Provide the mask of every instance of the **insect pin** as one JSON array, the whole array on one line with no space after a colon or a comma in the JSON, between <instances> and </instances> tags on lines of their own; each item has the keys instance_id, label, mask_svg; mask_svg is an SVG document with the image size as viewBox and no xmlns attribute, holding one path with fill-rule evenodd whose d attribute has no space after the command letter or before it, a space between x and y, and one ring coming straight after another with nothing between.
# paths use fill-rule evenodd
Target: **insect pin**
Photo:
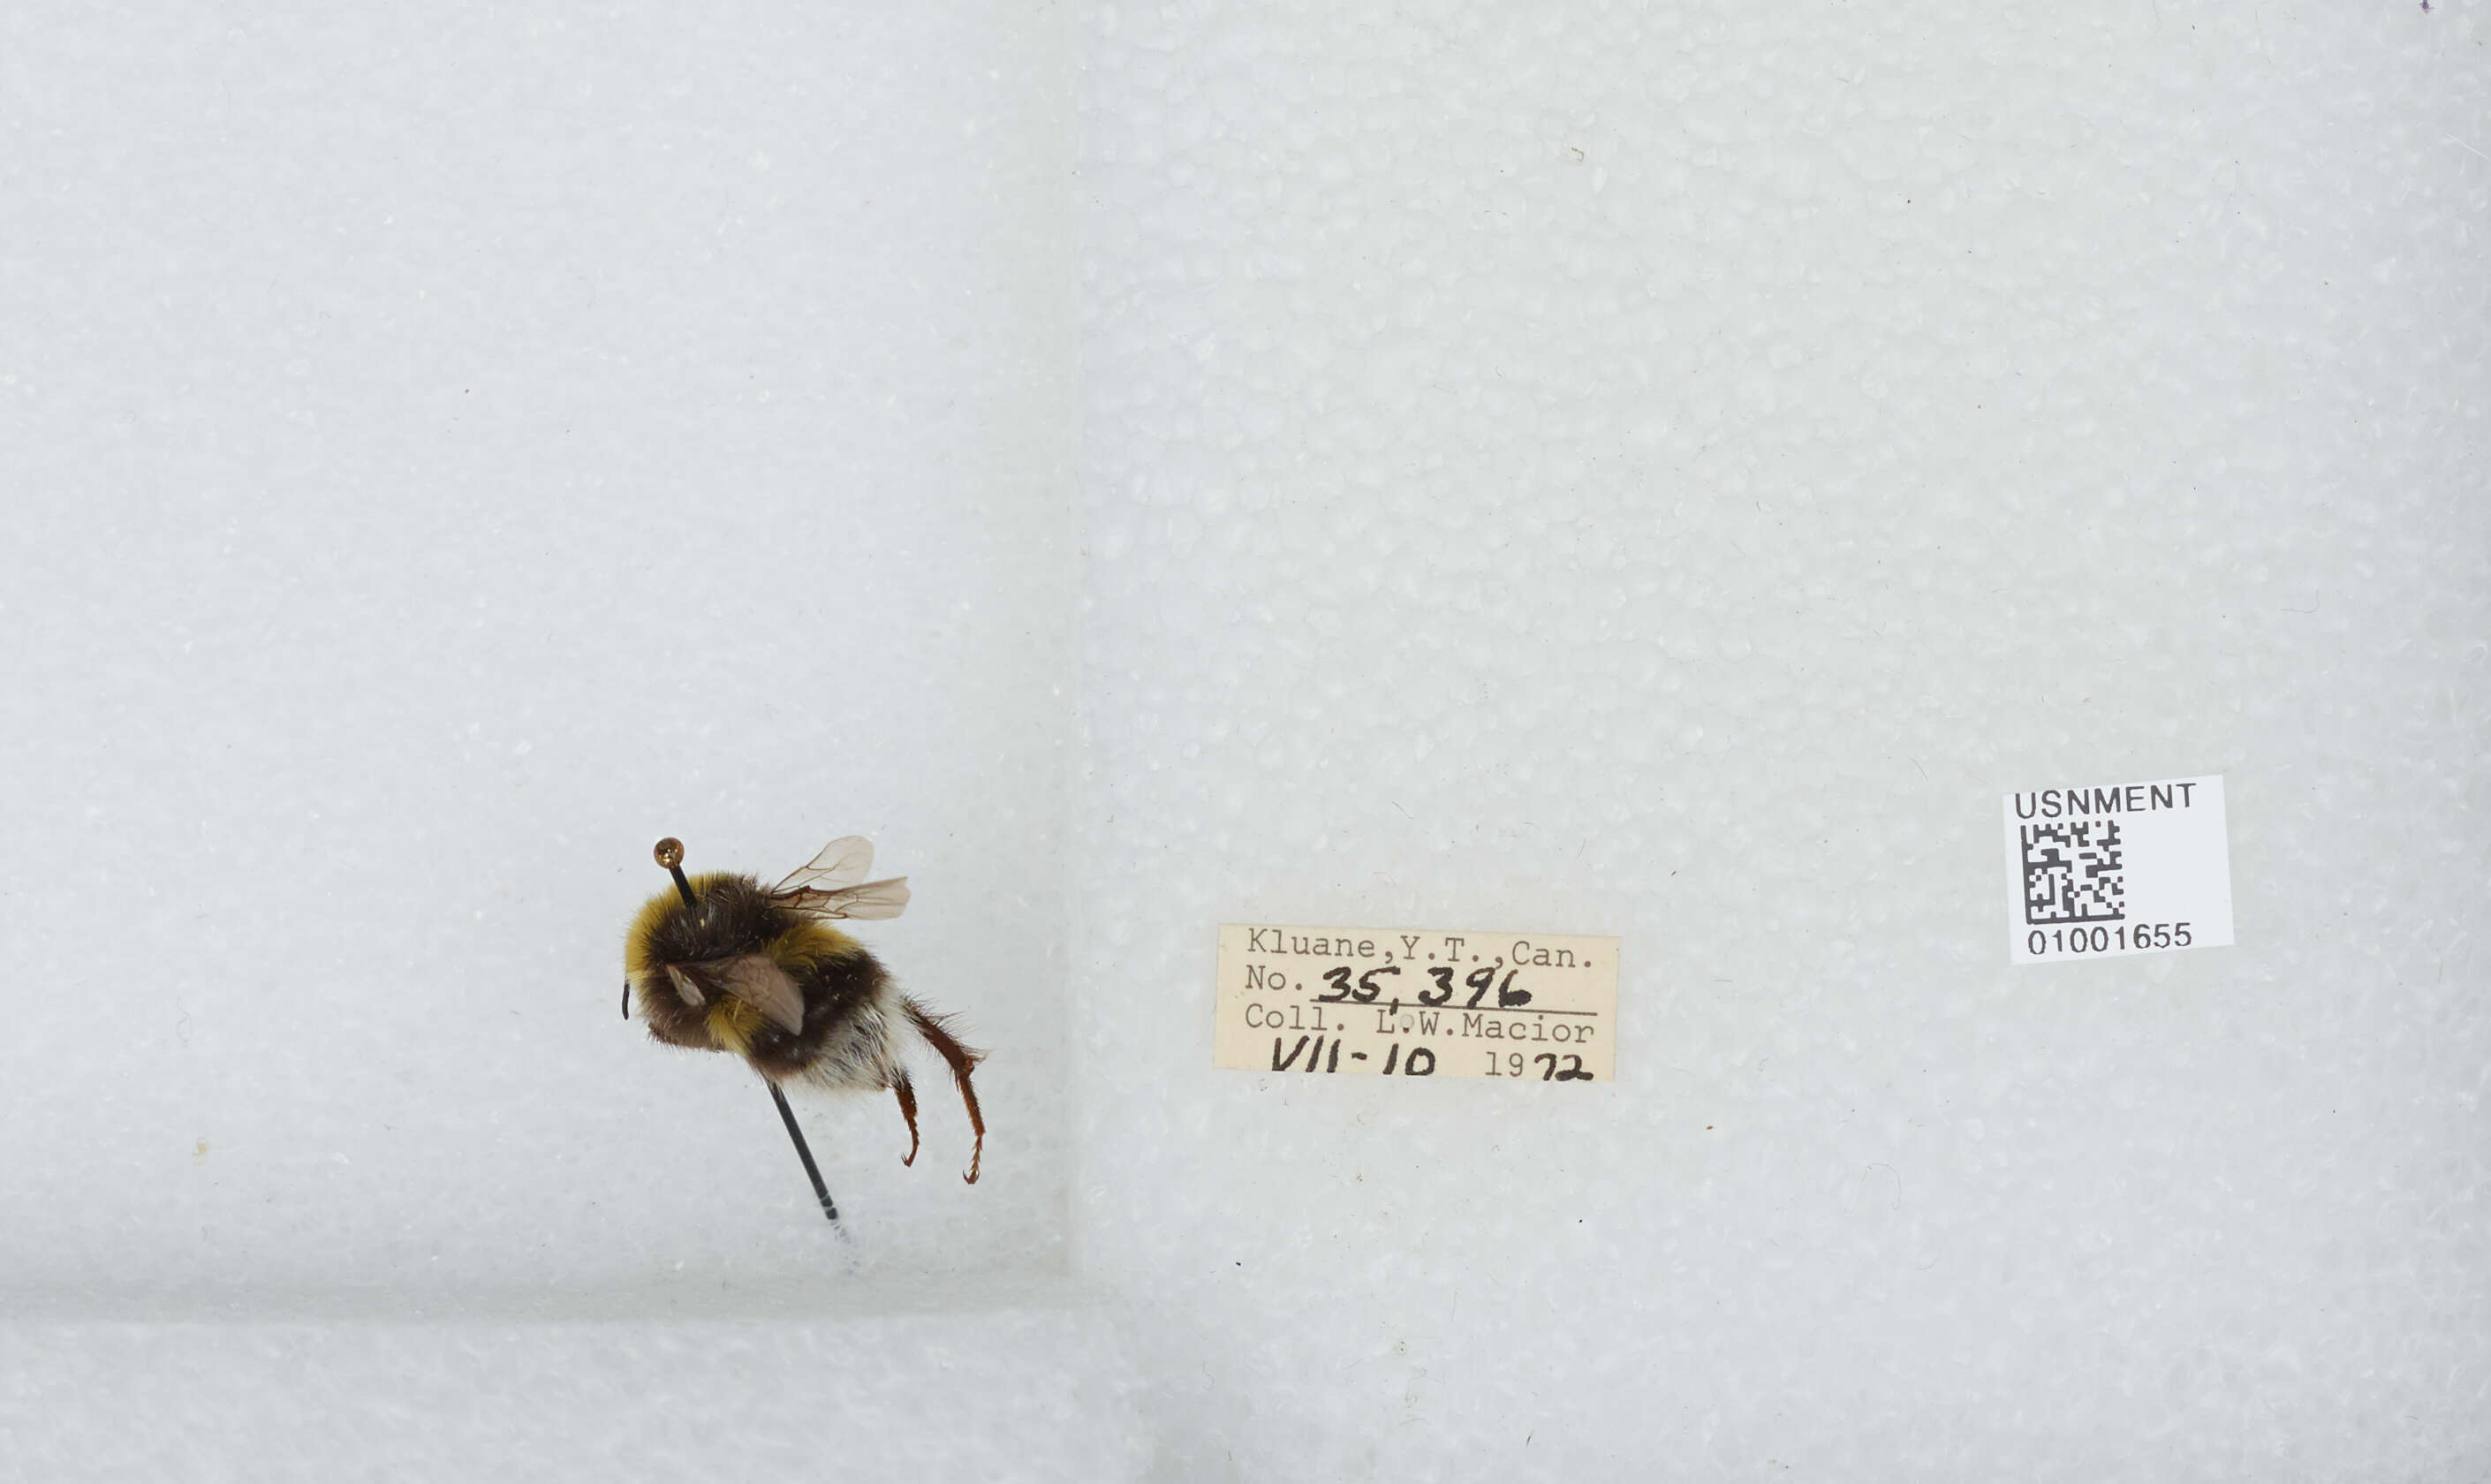
<instances>
[{"instance_id":1,"label":"insect pin","mask_svg":"<svg viewBox=\"0 0 2491 1484\"><path fill-rule=\"evenodd\" d=\"M913 1165L919 1147L915 1091L902 1061L905 1035L914 1034L947 1063L964 1103L976 1142L964 1179L978 1180L984 1128L971 1075L984 1055L953 1037L942 1017L897 990L882 964L859 941L831 924L835 919L882 919L899 917L910 898L905 877L865 882L874 855L870 842L854 836L834 840L811 860L772 887L734 872L686 876L680 840L659 840L653 856L672 876L673 890L656 894L640 909L627 935L623 1014L629 1018L635 999L653 1038L670 1045L738 1055L764 1079L827 1218L835 1223L838 1213L781 1087L791 1085L830 1091L893 1091L912 1140L903 1163Z\"/></svg>"}]
</instances>

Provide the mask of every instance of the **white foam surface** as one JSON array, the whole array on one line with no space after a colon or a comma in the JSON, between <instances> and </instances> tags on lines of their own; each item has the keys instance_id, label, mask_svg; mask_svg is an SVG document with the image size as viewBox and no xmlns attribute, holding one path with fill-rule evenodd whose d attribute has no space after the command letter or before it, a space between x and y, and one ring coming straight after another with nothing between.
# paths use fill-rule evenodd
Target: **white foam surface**
<instances>
[{"instance_id":1,"label":"white foam surface","mask_svg":"<svg viewBox=\"0 0 2491 1484\"><path fill-rule=\"evenodd\" d=\"M128 1291L459 1309L474 1295L633 1295L713 1279L813 1292L824 1266L990 1275L1061 1271L1069 1088L1062 1068L1061 789L1070 714L1065 666L1074 597L1065 525L1065 336L1060 153L1061 28L1031 33L1002 7L904 19L561 8L520 15L313 17L269 7L181 20L42 6L13 10L0 315L8 325L0 478L13 502L4 583L11 837L0 898L15 965L1 1065L1 1302L118 1304ZM619 1015L623 925L665 883L650 845L680 835L693 866L778 875L853 831L918 892L905 918L859 928L910 990L1009 1051L982 1083L994 1133L975 1190L964 1118L933 1070L919 1165L889 1098L805 1110L855 1241L833 1243L761 1087L732 1062L657 1048Z\"/></svg>"},{"instance_id":2,"label":"white foam surface","mask_svg":"<svg viewBox=\"0 0 2491 1484\"><path fill-rule=\"evenodd\" d=\"M771 8L177 16L38 2L0 15L0 768L9 797L0 882L0 1477L2476 1478L2491 1457L2484 776L2491 76L2476 5L1999 7L1949 1L1902 12L1829 4L950 7L873 17ZM775 874L854 831L917 887L908 916L864 932L905 981L989 1044L985 1180L966 1188L959 1109L929 1088L918 1168L886 1101L806 1109L850 1234L821 1224L759 1089L724 1060L662 1052L616 1016L620 934L670 832L705 866ZM1620 1078L1597 1088L1288 1080L1210 1068L1213 929L1220 920L1472 924L1622 937ZM2239 946L2125 961L2010 969L1999 941L1998 797L2013 787L2223 774Z\"/></svg>"},{"instance_id":3,"label":"white foam surface","mask_svg":"<svg viewBox=\"0 0 2491 1484\"><path fill-rule=\"evenodd\" d=\"M639 1324L451 1323L11 1325L0 1351L0 1435L13 1440L0 1475L11 1479L162 1478L201 1481L521 1478L675 1479L754 1478L1108 1480L1138 1478L1149 1449L1133 1398L1139 1382L1113 1324L1082 1308L1007 1305L969 1313L808 1318L772 1324Z\"/></svg>"},{"instance_id":4,"label":"white foam surface","mask_svg":"<svg viewBox=\"0 0 2491 1484\"><path fill-rule=\"evenodd\" d=\"M2484 710L2487 73L2478 7L2089 6L1105 6L1086 35L1081 281L1085 940L1075 960L1084 1104L1077 1253L1085 1269L1127 1276L1175 1477L2462 1478L2491 1460L2491 1262L2485 1255ZM1208 1076L1213 922L1462 923L1623 936L1620 1080L1600 1089ZM2228 783L2240 946L2123 965L2009 970L1998 935L1997 798L2035 779L2219 772Z\"/></svg>"}]
</instances>

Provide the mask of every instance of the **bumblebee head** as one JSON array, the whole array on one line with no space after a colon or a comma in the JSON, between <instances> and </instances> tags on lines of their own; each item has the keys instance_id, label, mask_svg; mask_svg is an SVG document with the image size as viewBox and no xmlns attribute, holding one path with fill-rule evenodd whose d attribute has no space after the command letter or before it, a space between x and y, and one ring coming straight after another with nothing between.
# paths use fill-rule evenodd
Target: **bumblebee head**
<instances>
[{"instance_id":1,"label":"bumblebee head","mask_svg":"<svg viewBox=\"0 0 2491 1484\"><path fill-rule=\"evenodd\" d=\"M627 996L635 991L656 1031L662 1035L669 1026L689 1036L691 1023L719 1020L722 1001L728 1011L725 1027L712 1026L710 1039L726 1046L739 1045L753 1030L733 1012L742 1008L731 987L720 979L725 962L762 950L784 929L766 890L748 877L727 872L684 873L682 842L671 837L659 841L652 856L673 878L672 888L650 895L636 914L626 935Z\"/></svg>"}]
</instances>

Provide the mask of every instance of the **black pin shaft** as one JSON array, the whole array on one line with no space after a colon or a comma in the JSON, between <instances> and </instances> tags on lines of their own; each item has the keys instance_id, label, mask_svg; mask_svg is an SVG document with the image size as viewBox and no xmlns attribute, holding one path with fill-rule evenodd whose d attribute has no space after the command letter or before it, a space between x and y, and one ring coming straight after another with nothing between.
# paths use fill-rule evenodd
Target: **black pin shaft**
<instances>
[{"instance_id":1,"label":"black pin shaft","mask_svg":"<svg viewBox=\"0 0 2491 1484\"><path fill-rule=\"evenodd\" d=\"M657 862L669 872L683 901L687 908L698 910L697 900L680 864L685 852L681 841L671 836L658 841L652 852Z\"/></svg>"},{"instance_id":2,"label":"black pin shaft","mask_svg":"<svg viewBox=\"0 0 2491 1484\"><path fill-rule=\"evenodd\" d=\"M772 1097L799 1154L802 1164L827 1218L835 1224L838 1221L838 1213L801 1129L783 1093L774 1081L768 1084Z\"/></svg>"}]
</instances>

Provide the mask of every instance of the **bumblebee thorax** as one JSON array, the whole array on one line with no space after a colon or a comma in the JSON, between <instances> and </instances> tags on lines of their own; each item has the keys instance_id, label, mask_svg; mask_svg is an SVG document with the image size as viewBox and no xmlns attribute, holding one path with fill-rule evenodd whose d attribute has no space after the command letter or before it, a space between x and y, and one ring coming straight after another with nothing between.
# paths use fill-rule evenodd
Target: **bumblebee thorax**
<instances>
[{"instance_id":1,"label":"bumblebee thorax","mask_svg":"<svg viewBox=\"0 0 2491 1484\"><path fill-rule=\"evenodd\" d=\"M635 917L627 936L627 967L635 975L647 974L667 965L692 963L757 951L796 924L794 916L777 906L754 878L729 873L707 873L689 878L696 902L688 906L672 888L650 897Z\"/></svg>"}]
</instances>

